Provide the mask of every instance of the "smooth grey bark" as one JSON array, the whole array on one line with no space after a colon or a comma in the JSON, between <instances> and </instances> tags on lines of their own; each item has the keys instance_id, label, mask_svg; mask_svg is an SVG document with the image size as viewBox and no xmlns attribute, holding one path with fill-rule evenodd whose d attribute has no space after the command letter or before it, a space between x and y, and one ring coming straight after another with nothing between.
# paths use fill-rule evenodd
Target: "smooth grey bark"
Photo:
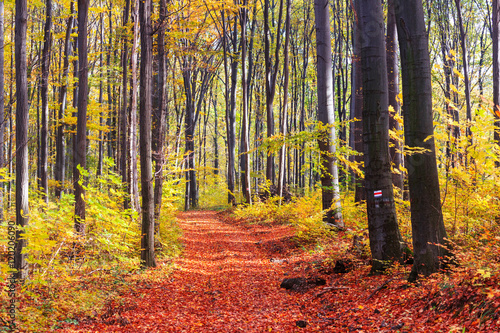
<instances>
[{"instance_id":1,"label":"smooth grey bark","mask_svg":"<svg viewBox=\"0 0 500 333\"><path fill-rule=\"evenodd\" d=\"M26 40L28 9L26 0L17 0L15 3L15 35L16 99L16 203L16 226L22 228L27 226L29 222L28 188L29 184L28 138L29 112L26 50ZM24 231L20 229L16 229L16 235L14 255L14 267L17 271L14 276L18 280L25 280L28 272L27 268L26 255L23 251L27 244L27 240L24 237Z\"/></svg>"},{"instance_id":2,"label":"smooth grey bark","mask_svg":"<svg viewBox=\"0 0 500 333\"><path fill-rule=\"evenodd\" d=\"M414 264L410 276L410 280L414 280L420 275L428 275L436 271L443 266L443 258L450 253L444 248L446 235L441 208L439 183L435 151L433 122L431 74L427 35L422 4L421 0L392 0L395 9L401 60L403 91L403 112L405 128L405 144L410 148L427 149L424 153L412 154L404 161L408 174L411 208L411 216L414 256Z\"/></svg>"},{"instance_id":3,"label":"smooth grey bark","mask_svg":"<svg viewBox=\"0 0 500 333\"><path fill-rule=\"evenodd\" d=\"M388 5L386 41L387 59L388 93L388 101L390 106L392 106L393 112L389 114L389 128L395 132L400 131L401 127L395 116L400 114L400 107L397 98L399 91L399 71L397 49L397 35L394 9L393 5ZM401 150L402 150L401 142L393 138L389 138L390 146L390 156L393 168L400 172L393 172L392 177L393 181L393 185L403 191L403 172L399 170L403 163Z\"/></svg>"},{"instance_id":4,"label":"smooth grey bark","mask_svg":"<svg viewBox=\"0 0 500 333\"><path fill-rule=\"evenodd\" d=\"M131 200L131 207L132 209L140 212L141 209L139 201L138 175L137 162L137 106L138 86L137 79L138 51L137 53L139 36L139 0L134 0L132 9L133 31L133 38L131 52L131 75L130 82L131 80L130 95L130 118L129 122L130 124L129 146L130 152L129 172L130 186L129 188Z\"/></svg>"},{"instance_id":5,"label":"smooth grey bark","mask_svg":"<svg viewBox=\"0 0 500 333\"><path fill-rule=\"evenodd\" d=\"M120 113L120 136L119 134L120 142L120 151L121 155L120 160L121 160L120 171L123 186L124 186L127 193L130 193L130 181L128 172L130 160L128 158L130 152L128 134L129 134L128 127L130 126L129 121L128 108L129 110L128 99L128 77L129 39L126 33L123 36L123 48L121 56L122 76L122 103ZM126 0L125 3L125 7L123 13L123 26L126 32L130 14L130 0ZM131 197L126 196L124 199L124 209L129 209Z\"/></svg>"},{"instance_id":6,"label":"smooth grey bark","mask_svg":"<svg viewBox=\"0 0 500 333\"><path fill-rule=\"evenodd\" d=\"M78 166L83 169L86 169L87 138L87 116L88 94L88 77L87 32L87 25L89 4L89 0L78 0L78 59L79 63L78 82L78 103L77 130L74 155L75 165L75 178L74 182L75 192L75 230L82 235L85 231L85 217L86 209L84 197L85 191L83 184L85 178L76 167Z\"/></svg>"},{"instance_id":7,"label":"smooth grey bark","mask_svg":"<svg viewBox=\"0 0 500 333\"><path fill-rule=\"evenodd\" d=\"M387 65L383 11L381 2L368 0L361 0L359 8L358 17L361 21L362 42L361 47L361 59L363 83L363 132L365 171L365 185L370 246L372 258L372 272L382 271L393 262L402 259L402 240L399 230L394 202L390 155L389 154L389 135L388 86Z\"/></svg>"},{"instance_id":8,"label":"smooth grey bark","mask_svg":"<svg viewBox=\"0 0 500 333\"><path fill-rule=\"evenodd\" d=\"M276 91L277 73L278 75L280 58L279 54L281 45L281 34L277 33L275 37L276 41L274 60L274 64L272 63L271 54L271 33L269 23L270 0L264 0L264 41L265 75L266 97L266 110L267 138L274 136L274 115L273 104ZM275 177L274 154L268 152L266 162L266 180L273 184L275 181ZM277 31L281 31L283 7L283 0L280 0L279 14L278 15Z\"/></svg>"},{"instance_id":9,"label":"smooth grey bark","mask_svg":"<svg viewBox=\"0 0 500 333\"><path fill-rule=\"evenodd\" d=\"M287 124L288 102L289 80L289 47L290 41L291 19L291 0L286 0L286 14L285 33L284 56L284 75L283 108L281 120L282 120L281 129L282 135L285 140L287 133ZM280 150L279 172L278 183L278 193L280 197L283 197L284 188L286 185L284 180L286 171L285 168L286 146L285 141Z\"/></svg>"},{"instance_id":10,"label":"smooth grey bark","mask_svg":"<svg viewBox=\"0 0 500 333\"><path fill-rule=\"evenodd\" d=\"M48 98L50 62L51 58L52 32L52 0L46 0L46 18L44 28L44 38L41 62L41 104L41 112L40 163L40 190L42 194L42 198L48 205L48 166L49 144L49 102Z\"/></svg>"},{"instance_id":11,"label":"smooth grey bark","mask_svg":"<svg viewBox=\"0 0 500 333\"><path fill-rule=\"evenodd\" d=\"M351 120L355 120L350 124L350 145L354 150L361 154L353 156L353 160L363 169L361 164L364 158L361 153L363 152L363 125L362 121L363 99L361 68L361 21L359 17L354 16L353 29L353 52L351 86ZM357 174L353 174L353 179L355 194L355 202L358 203L366 199L366 193L364 189L364 180L363 176ZM354 11L359 13L359 4L360 0L354 0Z\"/></svg>"},{"instance_id":12,"label":"smooth grey bark","mask_svg":"<svg viewBox=\"0 0 500 333\"><path fill-rule=\"evenodd\" d=\"M241 128L242 144L241 158L242 168L241 166L242 174L242 188L246 204L252 204L250 172L249 137L249 122L248 97L248 91L249 93L247 78L247 69L246 65L247 49L246 25L247 25L248 10L246 7L248 1L243 0L243 6L240 10L241 38L242 52L241 50L242 67L241 71L242 87L242 130Z\"/></svg>"},{"instance_id":13,"label":"smooth grey bark","mask_svg":"<svg viewBox=\"0 0 500 333\"><path fill-rule=\"evenodd\" d=\"M140 132L140 154L141 174L142 196L142 220L141 243L141 267L155 267L156 263L154 247L154 197L153 188L151 136L152 94L152 53L153 49L152 36L151 14L152 0L144 0L139 2L140 34L141 47L140 82L140 116L139 120Z\"/></svg>"},{"instance_id":14,"label":"smooth grey bark","mask_svg":"<svg viewBox=\"0 0 500 333\"><path fill-rule=\"evenodd\" d=\"M344 224L342 217L338 178L338 173L336 153L336 137L334 125L335 121L333 90L333 76L332 57L330 33L330 25L328 0L315 0L314 4L316 29L317 71L317 86L318 102L317 117L320 125L323 129L320 134L319 143L321 162L322 207L326 211L325 222L342 228Z\"/></svg>"}]
</instances>

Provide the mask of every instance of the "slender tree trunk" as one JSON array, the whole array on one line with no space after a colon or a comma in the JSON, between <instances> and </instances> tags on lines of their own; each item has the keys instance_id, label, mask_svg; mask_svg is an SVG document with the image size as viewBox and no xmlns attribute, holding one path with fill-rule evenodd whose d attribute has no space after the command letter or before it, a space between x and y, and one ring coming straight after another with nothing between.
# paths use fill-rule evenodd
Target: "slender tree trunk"
<instances>
[{"instance_id":1,"label":"slender tree trunk","mask_svg":"<svg viewBox=\"0 0 500 333\"><path fill-rule=\"evenodd\" d=\"M242 146L241 157L242 183L243 193L247 204L252 204L251 191L250 169L249 140L249 122L248 99L248 94L249 90L248 87L246 67L247 45L246 30L248 11L246 7L248 1L243 0L242 8L240 8L241 34L241 40L242 50L241 54L242 64L242 112L243 116L241 133L242 137Z\"/></svg>"},{"instance_id":2,"label":"slender tree trunk","mask_svg":"<svg viewBox=\"0 0 500 333\"><path fill-rule=\"evenodd\" d=\"M291 0L287 0L286 7L286 13L284 55L284 84L283 101L282 126L282 131L283 139L285 140L287 133L287 125L288 101L289 79L289 47L290 41L291 19ZM283 146L280 150L279 177L278 182L278 193L281 198L283 195L285 184L285 168L286 146L285 142L283 142Z\"/></svg>"},{"instance_id":3,"label":"slender tree trunk","mask_svg":"<svg viewBox=\"0 0 500 333\"><path fill-rule=\"evenodd\" d=\"M333 95L333 72L331 48L329 9L328 0L315 0L314 5L315 10L316 30L317 66L317 82L318 104L317 116L321 130L321 134L319 140L319 144L321 159L321 170L322 200L323 208L326 212L325 218L325 222L340 227L344 226L341 210L336 153L336 130L334 127L335 119Z\"/></svg>"},{"instance_id":4,"label":"slender tree trunk","mask_svg":"<svg viewBox=\"0 0 500 333\"><path fill-rule=\"evenodd\" d=\"M264 0L264 43L265 48L264 52L265 62L265 74L266 96L267 133L268 139L274 135L274 114L273 105L276 89L276 83L280 58L279 54L281 38L281 33L276 33L276 44L274 62L274 66L271 57L271 47L270 43L271 35L269 24L270 0ZM274 155L268 152L266 162L266 180L274 184L275 178ZM280 31L282 22L283 4L283 0L280 0L280 6L278 20L277 31Z\"/></svg>"},{"instance_id":5,"label":"slender tree trunk","mask_svg":"<svg viewBox=\"0 0 500 333\"><path fill-rule=\"evenodd\" d=\"M388 7L386 40L387 60L388 86L388 101L392 109L389 114L389 127L392 131L397 132L401 130L399 123L396 118L400 112L400 108L397 99L399 92L399 72L397 50L397 37L395 15L393 5ZM401 152L402 146L400 141L391 137L390 139L390 156L394 171L392 175L393 185L403 191L403 172L399 169L402 164L402 156Z\"/></svg>"},{"instance_id":6,"label":"slender tree trunk","mask_svg":"<svg viewBox=\"0 0 500 333\"><path fill-rule=\"evenodd\" d=\"M29 208L28 204L29 178L28 141L29 110L28 99L27 65L26 54L26 37L28 12L26 0L16 0L15 5L16 10L15 17L15 45L16 87L16 223L17 227L23 228L27 226L29 221ZM17 271L14 278L23 281L27 276L27 268L26 255L23 251L27 244L23 229L16 229L16 236L14 258L14 267Z\"/></svg>"},{"instance_id":7,"label":"slender tree trunk","mask_svg":"<svg viewBox=\"0 0 500 333\"><path fill-rule=\"evenodd\" d=\"M460 39L462 54L462 62L464 75L464 79L466 104L466 117L467 121L466 126L466 135L468 142L468 147L472 147L473 141L471 128L472 116L471 104L470 89L470 84L467 53L466 34L463 23L462 14L460 0L455 0L457 11L460 35ZM467 166L468 164L467 149L465 153L465 165Z\"/></svg>"},{"instance_id":8,"label":"slender tree trunk","mask_svg":"<svg viewBox=\"0 0 500 333\"><path fill-rule=\"evenodd\" d=\"M165 48L165 44L164 40L165 36L164 19L165 21L167 13L166 4L166 0L160 0L160 23L161 25L158 32L158 61L159 65L158 74L159 79L158 83L159 99L158 107L154 109L153 120L153 159L155 166L154 202L155 216L155 221L159 221L161 209L163 182L163 172L164 156L163 149L165 140L166 126L166 118L167 114L166 106L167 94L166 85L166 75L167 71L166 67Z\"/></svg>"},{"instance_id":9,"label":"slender tree trunk","mask_svg":"<svg viewBox=\"0 0 500 333\"><path fill-rule=\"evenodd\" d=\"M232 107L231 99L235 90L236 79L231 82L235 85L231 85L231 90L230 92L228 83L229 79L229 68L227 60L228 56L228 49L227 40L228 38L227 23L225 19L225 12L224 9L221 13L222 17L223 31L223 36L222 38L224 57L225 87L226 113L227 146L227 172L228 194L228 203L235 205L236 201L234 192L235 190L235 131L236 133L235 124L235 117L236 119L235 111ZM234 59L231 64L232 71L235 79L237 73L235 72L233 64L237 66L237 63Z\"/></svg>"},{"instance_id":10,"label":"slender tree trunk","mask_svg":"<svg viewBox=\"0 0 500 333\"><path fill-rule=\"evenodd\" d=\"M410 155L405 162L408 174L411 208L411 215L414 255L414 263L410 279L416 279L419 274L428 275L436 271L441 267L442 259L449 252L444 248L446 236L441 209L439 183L435 151L433 124L431 71L427 37L422 4L421 0L392 0L396 9L396 18L401 58L403 89L403 111L405 127L405 144L411 148L423 148L428 150L424 153Z\"/></svg>"},{"instance_id":11,"label":"slender tree trunk","mask_svg":"<svg viewBox=\"0 0 500 333\"><path fill-rule=\"evenodd\" d=\"M351 114L352 120L350 132L351 147L361 155L354 156L354 160L362 171L362 165L364 157L360 154L364 151L363 144L363 125L362 121L363 101L363 93L362 86L363 82L361 72L361 19L356 13L360 13L359 6L360 0L354 0L354 22L353 35L352 83ZM353 181L355 189L355 202L358 203L366 199L366 192L364 188L364 180L363 176L357 174L353 174Z\"/></svg>"},{"instance_id":12,"label":"slender tree trunk","mask_svg":"<svg viewBox=\"0 0 500 333\"><path fill-rule=\"evenodd\" d=\"M371 254L373 259L372 272L384 270L391 262L400 260L402 256L402 239L399 231L394 201L389 144L388 81L383 11L381 2L368 0L361 0L359 8L358 17L361 21L362 35L370 38L363 38L361 48L361 59L363 82L363 130L365 173L365 186L367 197L367 212Z\"/></svg>"},{"instance_id":13,"label":"slender tree trunk","mask_svg":"<svg viewBox=\"0 0 500 333\"><path fill-rule=\"evenodd\" d=\"M101 177L103 172L104 154L104 133L100 128L99 132L98 157L96 172L96 177ZM99 120L99 124L102 128L104 125L104 111L102 110L103 106L104 98L104 86L104 76L103 71L100 71L99 78L99 98L98 102L101 109ZM99 30L100 40L100 47L99 62L101 67L104 67L103 55L105 52L104 39L105 41L104 32L104 17L105 13L103 12L99 14L100 26Z\"/></svg>"},{"instance_id":14,"label":"slender tree trunk","mask_svg":"<svg viewBox=\"0 0 500 333\"><path fill-rule=\"evenodd\" d=\"M130 184L128 170L130 169L129 165L130 161L128 158L130 151L128 148L130 141L128 137L129 118L128 111L128 55L128 35L124 33L123 40L123 46L121 63L122 67L122 100L120 120L121 162L121 166L120 173L122 178L122 182L128 193L130 193ZM125 1L125 6L123 14L123 26L125 31L126 31L130 14L130 0ZM124 200L124 204L125 210L129 208L131 198L127 196Z\"/></svg>"},{"instance_id":15,"label":"slender tree trunk","mask_svg":"<svg viewBox=\"0 0 500 333\"><path fill-rule=\"evenodd\" d=\"M499 32L500 14L499 16L500 9L499 0L493 0L492 16L492 20L493 62L493 98L495 117L495 123L494 140L500 147L500 73L499 50ZM497 161L495 166L500 167L500 161Z\"/></svg>"},{"instance_id":16,"label":"slender tree trunk","mask_svg":"<svg viewBox=\"0 0 500 333\"><path fill-rule=\"evenodd\" d=\"M42 198L48 205L48 159L49 149L48 145L49 137L49 107L48 92L51 51L52 37L52 0L46 0L46 19L44 27L44 38L42 54L41 77L41 98L42 104L41 131L40 168L40 190L42 194Z\"/></svg>"},{"instance_id":17,"label":"slender tree trunk","mask_svg":"<svg viewBox=\"0 0 500 333\"><path fill-rule=\"evenodd\" d=\"M86 170L86 162L87 142L86 140L87 122L88 86L87 35L87 24L89 4L89 0L78 0L78 57L79 61L78 86L78 109L77 126L75 158L75 167L79 166L82 170ZM85 178L78 168L75 174L75 228L77 232L83 234L85 231L85 210L86 210L84 198L85 193L84 184Z\"/></svg>"},{"instance_id":18,"label":"slender tree trunk","mask_svg":"<svg viewBox=\"0 0 500 333\"><path fill-rule=\"evenodd\" d=\"M152 165L151 136L152 95L152 33L151 16L152 0L139 1L140 31L141 48L140 83L140 151L141 174L142 196L142 221L141 244L141 267L155 267L156 263L154 249L154 203Z\"/></svg>"},{"instance_id":19,"label":"slender tree trunk","mask_svg":"<svg viewBox=\"0 0 500 333\"><path fill-rule=\"evenodd\" d=\"M133 37L131 53L131 73L130 104L130 134L129 138L130 160L129 165L130 193L132 208L137 211L141 210L139 199L138 179L137 160L137 98L138 94L137 73L138 56L137 54L139 35L139 0L134 0L132 12L133 28Z\"/></svg>"},{"instance_id":20,"label":"slender tree trunk","mask_svg":"<svg viewBox=\"0 0 500 333\"><path fill-rule=\"evenodd\" d=\"M0 0L0 168L4 168L6 163L5 154L5 131L6 121L4 103L5 103L4 94L4 81L5 83L4 74L4 28L5 24L4 15L4 1ZM0 188L0 224L3 224L4 220L4 195L5 185L1 176L0 181L2 181Z\"/></svg>"}]
</instances>

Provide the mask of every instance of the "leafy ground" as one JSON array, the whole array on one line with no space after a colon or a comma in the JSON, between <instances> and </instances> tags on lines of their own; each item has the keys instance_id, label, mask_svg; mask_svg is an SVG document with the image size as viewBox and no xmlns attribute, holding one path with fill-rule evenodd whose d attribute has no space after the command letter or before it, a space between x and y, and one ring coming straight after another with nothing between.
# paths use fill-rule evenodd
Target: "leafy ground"
<instances>
[{"instance_id":1,"label":"leafy ground","mask_svg":"<svg viewBox=\"0 0 500 333\"><path fill-rule=\"evenodd\" d=\"M396 267L386 275L368 276L369 266L362 260L348 255L344 261L335 260L326 248L321 251L308 251L291 240L296 231L290 225L250 224L235 220L227 215L210 211L181 213L178 218L184 233L183 243L185 247L183 255L175 261L172 273L154 281L140 282L128 293L107 305L103 312L91 318L76 318L79 324L66 324L63 332L290 332L500 332L500 291L497 277L459 269L449 275L441 274L414 285L406 282L409 267ZM280 287L283 279L296 278L299 283L288 290ZM338 233L338 239L331 242L341 242L342 235Z\"/></svg>"}]
</instances>

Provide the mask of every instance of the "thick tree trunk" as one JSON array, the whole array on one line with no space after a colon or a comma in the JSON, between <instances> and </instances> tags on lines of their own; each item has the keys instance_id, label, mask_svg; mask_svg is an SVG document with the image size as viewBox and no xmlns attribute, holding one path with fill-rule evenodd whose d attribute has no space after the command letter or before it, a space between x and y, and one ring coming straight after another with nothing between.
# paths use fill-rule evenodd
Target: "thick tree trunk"
<instances>
[{"instance_id":1,"label":"thick tree trunk","mask_svg":"<svg viewBox=\"0 0 500 333\"><path fill-rule=\"evenodd\" d=\"M140 30L141 50L140 81L140 151L141 174L142 196L142 221L141 244L141 267L156 267L154 247L154 206L151 143L152 88L152 35L151 14L152 0L139 1Z\"/></svg>"},{"instance_id":2,"label":"thick tree trunk","mask_svg":"<svg viewBox=\"0 0 500 333\"><path fill-rule=\"evenodd\" d=\"M86 138L87 124L88 85L87 36L87 24L89 4L89 0L78 0L78 56L79 62L78 85L78 105L77 130L75 146L75 166L86 170L86 162L87 142ZM83 234L85 231L85 210L86 210L84 197L85 193L84 184L85 178L81 172L76 168L74 185L75 189L75 228L77 232Z\"/></svg>"},{"instance_id":3,"label":"thick tree trunk","mask_svg":"<svg viewBox=\"0 0 500 333\"><path fill-rule=\"evenodd\" d=\"M340 203L340 194L336 152L335 146L337 140L334 127L335 121L335 113L333 101L333 82L332 49L330 37L330 11L328 5L328 0L314 0L314 11L316 18L316 39L317 61L318 88L318 119L320 127L323 129L319 140L319 146L321 158L321 179L323 208L326 212L325 221L330 224L340 227L344 227Z\"/></svg>"},{"instance_id":4,"label":"thick tree trunk","mask_svg":"<svg viewBox=\"0 0 500 333\"><path fill-rule=\"evenodd\" d=\"M42 199L48 204L48 176L49 132L49 105L48 94L51 51L52 37L52 0L46 0L46 19L44 27L44 40L42 54L41 77L41 98L42 104L41 109L42 113L41 122L41 135L40 158L40 190L42 194Z\"/></svg>"},{"instance_id":5,"label":"thick tree trunk","mask_svg":"<svg viewBox=\"0 0 500 333\"><path fill-rule=\"evenodd\" d=\"M381 2L367 0L361 0L359 8L358 17L361 21L362 34L371 38L363 38L361 48L361 59L363 82L363 132L365 171L365 188L367 196L367 210L370 247L373 261L372 266L372 272L384 270L391 262L400 260L402 256L402 240L398 226L394 201L390 158L389 151L389 133L388 86L386 50L385 44L383 11Z\"/></svg>"},{"instance_id":6,"label":"thick tree trunk","mask_svg":"<svg viewBox=\"0 0 500 333\"><path fill-rule=\"evenodd\" d=\"M403 87L403 111L405 127L405 144L411 148L426 149L425 153L412 154L407 158L405 165L408 171L411 208L411 215L414 255L414 263L410 279L415 279L419 274L428 275L438 270L442 264L441 258L449 253L444 247L446 235L441 208L439 183L435 151L433 124L431 73L427 37L422 4L421 0L392 0L396 9L396 14L401 60Z\"/></svg>"},{"instance_id":7,"label":"thick tree trunk","mask_svg":"<svg viewBox=\"0 0 500 333\"><path fill-rule=\"evenodd\" d=\"M15 2L16 11L15 16L15 46L16 88L16 225L19 227L27 227L29 220L28 192L29 188L28 139L29 111L28 98L27 66L26 55L26 37L28 12L26 0L19 0ZM22 280L26 279L28 273L27 268L26 255L23 251L27 244L27 240L24 237L24 230L17 228L14 256L14 267L17 271L15 275L15 279Z\"/></svg>"}]
</instances>

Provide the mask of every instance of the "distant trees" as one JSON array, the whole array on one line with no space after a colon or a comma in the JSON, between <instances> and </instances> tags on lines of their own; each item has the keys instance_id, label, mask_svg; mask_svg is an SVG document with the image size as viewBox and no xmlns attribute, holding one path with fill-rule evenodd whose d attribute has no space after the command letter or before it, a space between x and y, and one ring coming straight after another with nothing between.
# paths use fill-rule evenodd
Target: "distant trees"
<instances>
[{"instance_id":1,"label":"distant trees","mask_svg":"<svg viewBox=\"0 0 500 333\"><path fill-rule=\"evenodd\" d=\"M132 221L139 210L142 215L144 249L142 265L154 265L153 236L149 234L161 217L163 184L182 190L185 210L204 205L202 193L213 192L226 198L231 205L265 200L269 195L298 196L321 190L324 221L342 228L341 202L350 205L352 191L355 203L366 201L370 228L392 230L387 239L372 238L372 255L381 262L399 259L401 238L394 209L405 196L394 196L391 183L400 189L409 187L416 263L414 275L429 274L441 267L445 233L442 210L449 202L449 186L461 186L459 171L476 173L470 179L492 179L490 175L464 162L479 158L481 142L500 142L500 102L498 46L499 4L453 0L428 2L425 17L421 1L389 0L386 19L378 3L364 1L301 1L180 2L126 0L118 11L115 3L105 0L94 3L84 0L61 3L45 0L25 9L43 21L28 24L23 52L20 31L5 23L5 58L0 63L5 64L5 93L0 93L0 138L0 166L16 165L21 184L14 188L6 176L5 209L11 204L10 188L27 196L26 184L38 185L40 198L47 202L55 199L60 206L75 195L74 225L77 233L85 237L86 204L85 187L96 180L103 191L118 189L127 193L118 201ZM496 130L475 131L471 142L472 129L490 116L488 100L492 99ZM28 203L19 201L18 224L27 223ZM491 42L488 33L490 22L478 22L478 15L491 13ZM102 184L106 176L117 173L120 184ZM6 3L6 16L14 15L13 3ZM31 124L24 119L27 106L31 106ZM23 27L24 16L16 16L16 26ZM445 187L439 188L439 175L446 180ZM16 70L11 46L16 45ZM148 10L157 10L158 16L149 17ZM492 69L485 65L492 53ZM435 41L429 48L427 34ZM399 94L400 75L404 92ZM401 101L404 121L399 116Z\"/></svg>"}]
</instances>

